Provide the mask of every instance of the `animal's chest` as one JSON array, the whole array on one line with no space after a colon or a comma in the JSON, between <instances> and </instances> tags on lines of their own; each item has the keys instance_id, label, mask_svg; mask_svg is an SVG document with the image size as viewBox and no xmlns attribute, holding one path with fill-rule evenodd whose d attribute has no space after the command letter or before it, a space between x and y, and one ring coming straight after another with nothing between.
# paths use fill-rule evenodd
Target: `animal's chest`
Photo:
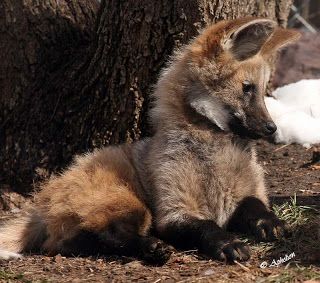
<instances>
[{"instance_id":1,"label":"animal's chest","mask_svg":"<svg viewBox=\"0 0 320 283\"><path fill-rule=\"evenodd\" d=\"M219 225L223 225L234 211L239 201L246 195L250 195L254 188L254 177L252 165L253 165L251 150L240 148L231 143L221 143L217 144L213 143L192 143L190 142L186 144L186 150L188 150L194 161L194 169L200 180L198 187L195 193L195 197L198 201L199 207L206 216L214 219Z\"/></svg>"},{"instance_id":2,"label":"animal's chest","mask_svg":"<svg viewBox=\"0 0 320 283\"><path fill-rule=\"evenodd\" d=\"M250 147L241 147L238 145L231 142L202 142L190 139L184 143L185 150L188 152L187 156L191 156L195 164L195 168L198 168L199 172L206 176L205 181L209 182L221 178L226 178L231 181L230 177L239 177L248 170L250 170L253 162L252 151Z\"/></svg>"}]
</instances>

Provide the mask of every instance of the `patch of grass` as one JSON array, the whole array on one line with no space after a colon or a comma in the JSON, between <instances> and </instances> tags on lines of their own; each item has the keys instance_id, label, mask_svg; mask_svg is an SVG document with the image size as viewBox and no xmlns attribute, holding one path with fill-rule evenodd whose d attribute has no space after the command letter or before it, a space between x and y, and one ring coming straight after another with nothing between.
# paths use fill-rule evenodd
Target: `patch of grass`
<instances>
[{"instance_id":1,"label":"patch of grass","mask_svg":"<svg viewBox=\"0 0 320 283\"><path fill-rule=\"evenodd\" d=\"M257 280L257 283L278 283L297 282L301 282L307 280L320 280L320 272L316 271L312 266L310 267L301 267L297 265L295 268L286 269L282 270L279 274L272 275L266 278L261 278Z\"/></svg>"},{"instance_id":2,"label":"patch of grass","mask_svg":"<svg viewBox=\"0 0 320 283\"><path fill-rule=\"evenodd\" d=\"M304 225L310 221L311 220L317 220L314 218L317 218L320 222L319 218L320 216L320 212L318 208L311 206L303 206L297 205L297 201L296 196L295 194L294 197L292 197L290 202L286 202L281 205L274 205L273 208L274 211L279 218L284 220L293 228Z\"/></svg>"},{"instance_id":3,"label":"patch of grass","mask_svg":"<svg viewBox=\"0 0 320 283\"><path fill-rule=\"evenodd\" d=\"M7 282L11 282L13 280L23 280L23 274L19 273L20 274L15 274L4 270L0 270L0 280L5 280Z\"/></svg>"},{"instance_id":4,"label":"patch of grass","mask_svg":"<svg viewBox=\"0 0 320 283\"><path fill-rule=\"evenodd\" d=\"M26 279L22 273L20 273L16 274L2 269L0 269L0 282L4 282L9 283L13 282L32 283L45 283L50 282L45 279L37 280L30 280Z\"/></svg>"},{"instance_id":5,"label":"patch of grass","mask_svg":"<svg viewBox=\"0 0 320 283\"><path fill-rule=\"evenodd\" d=\"M256 246L263 258L276 259L287 254L295 253L295 257L293 260L300 263L320 262L320 212L319 208L308 206L303 206L297 205L296 197L294 196L290 202L286 202L281 205L274 205L273 209L279 218L284 220L289 224L291 231L291 235L289 238L274 242L275 243L263 243Z\"/></svg>"}]
</instances>

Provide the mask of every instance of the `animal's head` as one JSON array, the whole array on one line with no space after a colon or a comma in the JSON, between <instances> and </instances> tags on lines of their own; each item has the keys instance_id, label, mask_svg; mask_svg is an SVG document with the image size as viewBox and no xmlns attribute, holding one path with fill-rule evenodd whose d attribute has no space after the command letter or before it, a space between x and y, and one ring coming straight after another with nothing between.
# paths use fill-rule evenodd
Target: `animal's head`
<instances>
[{"instance_id":1,"label":"animal's head","mask_svg":"<svg viewBox=\"0 0 320 283\"><path fill-rule=\"evenodd\" d=\"M300 37L298 32L277 27L276 23L268 19L261 19L246 18L237 20L220 22L208 28L187 47L188 67L188 79L190 83L187 89L187 103L200 115L204 116L224 131L232 131L244 136L253 137L267 136L272 134L277 130L267 110L264 101L266 87L270 77L270 61L276 51Z\"/></svg>"}]
</instances>

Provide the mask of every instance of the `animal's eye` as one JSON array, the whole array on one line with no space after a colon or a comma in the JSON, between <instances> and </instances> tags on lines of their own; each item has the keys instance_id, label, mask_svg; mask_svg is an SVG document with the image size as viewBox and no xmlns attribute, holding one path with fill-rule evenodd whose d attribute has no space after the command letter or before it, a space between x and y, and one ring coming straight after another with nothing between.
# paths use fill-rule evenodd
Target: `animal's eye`
<instances>
[{"instance_id":1,"label":"animal's eye","mask_svg":"<svg viewBox=\"0 0 320 283\"><path fill-rule=\"evenodd\" d=\"M242 85L243 93L247 95L250 95L254 93L255 89L255 85L251 83L248 81L244 81Z\"/></svg>"}]
</instances>

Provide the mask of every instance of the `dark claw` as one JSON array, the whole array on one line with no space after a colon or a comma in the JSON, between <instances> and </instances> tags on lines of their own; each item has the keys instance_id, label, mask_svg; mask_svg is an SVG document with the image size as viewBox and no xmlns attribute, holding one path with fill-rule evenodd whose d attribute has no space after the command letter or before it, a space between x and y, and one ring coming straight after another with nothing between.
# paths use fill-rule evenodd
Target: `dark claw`
<instances>
[{"instance_id":1,"label":"dark claw","mask_svg":"<svg viewBox=\"0 0 320 283\"><path fill-rule=\"evenodd\" d=\"M263 241L271 241L278 240L282 238L286 237L290 234L289 231L288 225L283 221L279 219L274 215L271 214L270 217L261 218L254 221L252 225L252 229L254 234L258 240Z\"/></svg>"},{"instance_id":2,"label":"dark claw","mask_svg":"<svg viewBox=\"0 0 320 283\"><path fill-rule=\"evenodd\" d=\"M142 251L142 257L145 262L152 265L162 265L166 263L170 257L172 253L172 248L160 240L155 238L150 237L146 241L145 239L144 245Z\"/></svg>"},{"instance_id":3,"label":"dark claw","mask_svg":"<svg viewBox=\"0 0 320 283\"><path fill-rule=\"evenodd\" d=\"M224 248L223 247L223 252L226 256L226 258L228 262L232 262L235 260L241 261L245 261L249 259L250 257L250 252L248 247L242 242L238 240L235 240L230 243Z\"/></svg>"},{"instance_id":4,"label":"dark claw","mask_svg":"<svg viewBox=\"0 0 320 283\"><path fill-rule=\"evenodd\" d=\"M237 250L240 256L240 260L243 261L247 261L250 257L250 251L249 247L245 244L246 243L240 242L239 247L238 245Z\"/></svg>"},{"instance_id":5,"label":"dark claw","mask_svg":"<svg viewBox=\"0 0 320 283\"><path fill-rule=\"evenodd\" d=\"M217 243L217 242L211 245L211 256L216 259L230 263L234 262L235 260L240 261L245 261L249 259L250 257L250 251L247 245L239 240L230 238L229 239L221 240ZM210 252L206 254L210 255Z\"/></svg>"}]
</instances>

